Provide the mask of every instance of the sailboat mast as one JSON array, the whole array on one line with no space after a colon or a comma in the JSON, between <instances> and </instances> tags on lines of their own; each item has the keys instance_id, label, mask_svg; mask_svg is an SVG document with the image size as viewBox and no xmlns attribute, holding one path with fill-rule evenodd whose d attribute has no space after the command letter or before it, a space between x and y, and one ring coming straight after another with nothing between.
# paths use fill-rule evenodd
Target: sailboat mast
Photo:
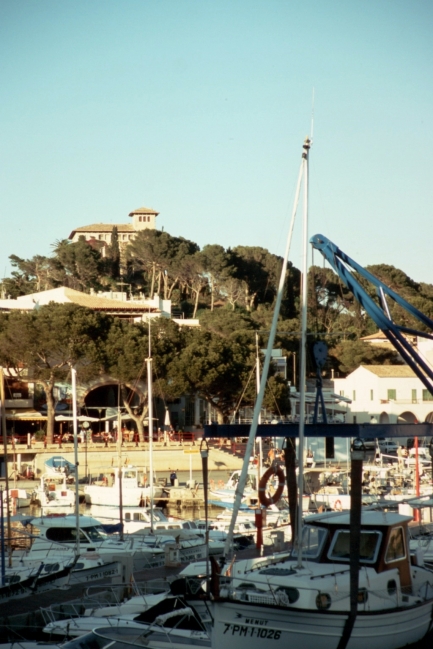
<instances>
[{"instance_id":1,"label":"sailboat mast","mask_svg":"<svg viewBox=\"0 0 433 649\"><path fill-rule=\"evenodd\" d=\"M154 478L153 473L153 408L152 385L152 369L151 346L151 335L150 318L149 320L149 356L146 360L147 367L148 389L148 423L149 445L149 466L150 478L149 482L150 488L150 512L151 532L153 532L154 526L154 515L153 511L154 503L154 493L153 482Z\"/></svg>"},{"instance_id":2,"label":"sailboat mast","mask_svg":"<svg viewBox=\"0 0 433 649\"><path fill-rule=\"evenodd\" d=\"M117 421L117 442L118 464L118 476L119 498L119 510L120 532L120 538L123 542L123 482L122 459L122 455L123 433L122 428L121 407L120 403L121 399L121 385L119 381L118 386L118 398Z\"/></svg>"},{"instance_id":3,"label":"sailboat mast","mask_svg":"<svg viewBox=\"0 0 433 649\"><path fill-rule=\"evenodd\" d=\"M79 508L79 477L78 472L79 468L78 453L78 429L77 406L76 375L76 370L72 367L71 370L72 398L73 424L74 450L75 472L75 507L76 529L76 555L79 556L80 552L80 531Z\"/></svg>"},{"instance_id":4,"label":"sailboat mast","mask_svg":"<svg viewBox=\"0 0 433 649\"><path fill-rule=\"evenodd\" d=\"M282 267L274 312L268 342L260 384L260 389L256 400L252 422L246 447L244 460L239 480L236 488L234 505L229 529L225 543L224 554L227 559L232 551L234 528L244 492L248 471L248 463L254 448L256 434L271 360L273 344L274 344L287 270L288 260L301 186L302 179L305 168L304 159L306 148L310 148L310 139L306 138L304 144L303 157L301 163L297 184L294 204Z\"/></svg>"},{"instance_id":5,"label":"sailboat mast","mask_svg":"<svg viewBox=\"0 0 433 649\"><path fill-rule=\"evenodd\" d=\"M307 283L308 265L308 165L309 151L311 144L310 140L305 140L302 161L304 180L303 211L303 252L302 275L302 295L301 328L300 372L299 427L298 456L299 475L298 473L298 513L297 538L298 560L298 567L301 567L302 561L301 549L302 545L303 497L304 486L303 473L304 451L305 413L306 364L307 320L307 307L308 287Z\"/></svg>"},{"instance_id":6,"label":"sailboat mast","mask_svg":"<svg viewBox=\"0 0 433 649\"><path fill-rule=\"evenodd\" d=\"M11 547L11 524L9 502L9 487L8 464L7 437L6 420L5 393L5 385L3 368L0 368L0 397L1 419L2 435L3 439L4 455L5 479L5 491L0 492L0 497L3 499L6 492L6 512L7 522L8 544L9 551L8 554L8 564L11 568L12 562L10 549Z\"/></svg>"},{"instance_id":7,"label":"sailboat mast","mask_svg":"<svg viewBox=\"0 0 433 649\"><path fill-rule=\"evenodd\" d=\"M260 361L258 339L258 333L256 333L256 382L257 396L260 391ZM258 474L258 482L262 476L263 470L263 449L262 438L258 438L259 451ZM262 424L261 423L261 413L259 413L258 425Z\"/></svg>"}]
</instances>

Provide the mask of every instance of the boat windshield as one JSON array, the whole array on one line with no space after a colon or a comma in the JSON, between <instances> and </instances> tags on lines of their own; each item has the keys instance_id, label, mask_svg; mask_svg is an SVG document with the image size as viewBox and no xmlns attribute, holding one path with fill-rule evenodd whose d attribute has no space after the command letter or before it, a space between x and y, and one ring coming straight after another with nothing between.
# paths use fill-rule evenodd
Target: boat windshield
<instances>
[{"instance_id":1,"label":"boat windshield","mask_svg":"<svg viewBox=\"0 0 433 649\"><path fill-rule=\"evenodd\" d=\"M302 556L306 559L314 560L320 557L325 540L328 534L327 530L323 528L311 525L307 525L303 527L302 540ZM296 546L292 551L292 556L297 557L298 555Z\"/></svg>"},{"instance_id":2,"label":"boat windshield","mask_svg":"<svg viewBox=\"0 0 433 649\"><path fill-rule=\"evenodd\" d=\"M91 541L102 541L108 538L108 535L104 532L102 527L98 527L93 526L89 527L82 528L85 533Z\"/></svg>"},{"instance_id":3,"label":"boat windshield","mask_svg":"<svg viewBox=\"0 0 433 649\"><path fill-rule=\"evenodd\" d=\"M360 555L359 559L361 562L372 563L376 561L380 547L380 543L382 536L381 532L377 531L362 530L360 536ZM350 530L340 530L334 535L328 555L331 560L344 561L350 561L351 550L350 541Z\"/></svg>"}]
</instances>

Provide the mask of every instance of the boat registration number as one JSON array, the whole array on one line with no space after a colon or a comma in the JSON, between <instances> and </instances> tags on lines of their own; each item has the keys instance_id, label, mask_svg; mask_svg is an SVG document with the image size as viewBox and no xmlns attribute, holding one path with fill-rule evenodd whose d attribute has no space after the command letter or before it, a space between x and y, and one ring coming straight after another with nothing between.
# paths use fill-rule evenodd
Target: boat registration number
<instances>
[{"instance_id":1,"label":"boat registration number","mask_svg":"<svg viewBox=\"0 0 433 649\"><path fill-rule=\"evenodd\" d=\"M247 637L256 637L266 639L272 639L276 640L280 639L281 631L267 628L259 627L253 627L228 623L224 623L225 627L223 634L228 634L233 636L237 635Z\"/></svg>"}]
</instances>

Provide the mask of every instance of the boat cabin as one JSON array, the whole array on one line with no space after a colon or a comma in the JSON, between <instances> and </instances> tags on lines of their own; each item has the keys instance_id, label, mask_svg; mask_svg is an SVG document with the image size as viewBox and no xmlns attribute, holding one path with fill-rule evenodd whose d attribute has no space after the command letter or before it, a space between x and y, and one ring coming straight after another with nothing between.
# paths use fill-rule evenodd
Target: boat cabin
<instances>
[{"instance_id":1,"label":"boat cabin","mask_svg":"<svg viewBox=\"0 0 433 649\"><path fill-rule=\"evenodd\" d=\"M366 566L374 568L378 573L394 569L399 569L401 587L411 587L410 562L411 564L408 539L408 524L413 518L396 513L376 511L363 511L361 522L359 566ZM350 512L345 512L332 514L328 513L324 514L314 514L305 519L303 533L303 547L302 552L305 559L322 563L340 563L349 565L351 556L350 529ZM297 557L296 548L292 554Z\"/></svg>"},{"instance_id":2,"label":"boat cabin","mask_svg":"<svg viewBox=\"0 0 433 649\"><path fill-rule=\"evenodd\" d=\"M76 519L75 515L54 515L31 519L31 523L33 531L40 539L45 539L52 542L67 544L76 544L77 532ZM87 545L105 541L107 537L103 527L99 521L91 517L85 516L80 516L79 536L80 544Z\"/></svg>"}]
</instances>

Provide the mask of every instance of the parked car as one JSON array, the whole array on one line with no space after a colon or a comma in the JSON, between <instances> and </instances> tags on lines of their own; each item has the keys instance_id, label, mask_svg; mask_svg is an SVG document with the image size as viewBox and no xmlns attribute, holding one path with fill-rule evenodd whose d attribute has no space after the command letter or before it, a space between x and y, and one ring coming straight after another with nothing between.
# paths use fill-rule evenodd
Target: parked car
<instances>
[{"instance_id":1,"label":"parked car","mask_svg":"<svg viewBox=\"0 0 433 649\"><path fill-rule=\"evenodd\" d=\"M397 453L398 448L398 444L392 440L382 439L378 438L378 445L381 452L386 454L393 453L391 454Z\"/></svg>"},{"instance_id":2,"label":"parked car","mask_svg":"<svg viewBox=\"0 0 433 649\"><path fill-rule=\"evenodd\" d=\"M376 448L376 438L370 437L372 438L368 437L367 438L363 438L363 440L364 446L366 450L375 450Z\"/></svg>"}]
</instances>

